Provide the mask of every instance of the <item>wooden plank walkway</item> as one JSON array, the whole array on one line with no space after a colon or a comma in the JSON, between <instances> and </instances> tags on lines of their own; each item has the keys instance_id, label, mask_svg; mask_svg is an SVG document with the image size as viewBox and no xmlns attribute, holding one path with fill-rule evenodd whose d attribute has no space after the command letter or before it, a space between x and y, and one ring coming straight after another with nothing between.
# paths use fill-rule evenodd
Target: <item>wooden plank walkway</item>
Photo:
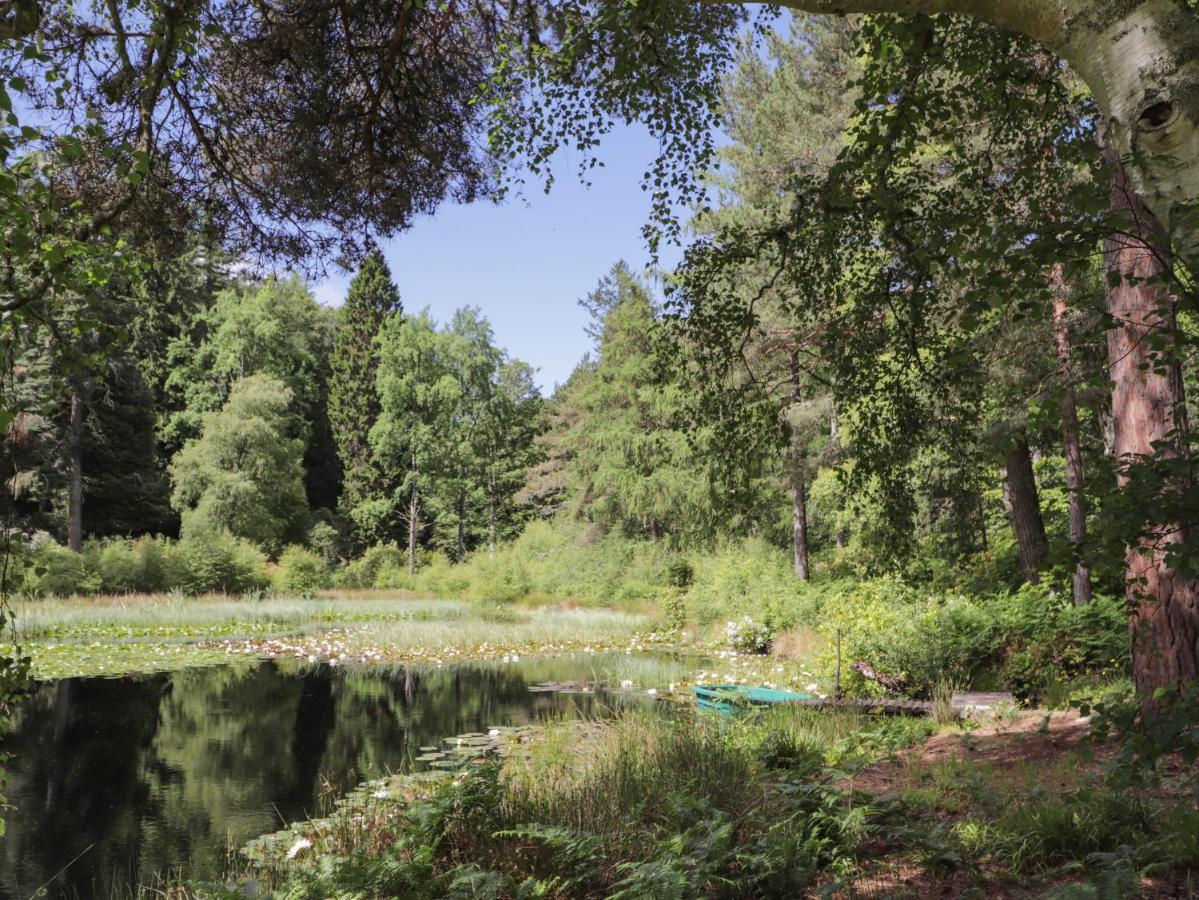
<instances>
[{"instance_id":1,"label":"wooden plank walkway","mask_svg":"<svg viewBox=\"0 0 1199 900\"><path fill-rule=\"evenodd\" d=\"M909 715L916 716L931 715L933 708L933 702L883 698L879 699L846 698L788 700L788 703L814 708L877 711L887 715ZM951 706L959 715L971 712L989 711L1002 703L1013 703L1012 694L1004 692L966 692L952 695Z\"/></svg>"},{"instance_id":2,"label":"wooden plank walkway","mask_svg":"<svg viewBox=\"0 0 1199 900\"><path fill-rule=\"evenodd\" d=\"M932 702L893 699L831 698L823 699L788 700L789 703L812 708L863 711L876 711L889 715L911 715L918 716L931 714Z\"/></svg>"}]
</instances>

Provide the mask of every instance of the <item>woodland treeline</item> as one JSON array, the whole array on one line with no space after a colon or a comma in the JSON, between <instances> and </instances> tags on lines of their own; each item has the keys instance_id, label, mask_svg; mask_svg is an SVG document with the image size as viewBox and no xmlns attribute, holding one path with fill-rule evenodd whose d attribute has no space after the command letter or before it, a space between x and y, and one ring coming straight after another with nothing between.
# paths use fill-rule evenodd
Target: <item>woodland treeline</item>
<instances>
[{"instance_id":1,"label":"woodland treeline","mask_svg":"<svg viewBox=\"0 0 1199 900\"><path fill-rule=\"evenodd\" d=\"M380 251L367 254L340 309L320 308L300 276L247 280L212 246L154 263L108 305L109 319L80 324L68 305L58 321L29 326L12 375L24 411L12 422L7 453L14 509L27 531L45 530L75 550L85 538L224 529L275 556L288 544L310 544L331 559L349 560L377 543L444 552L454 561L513 536L530 517L570 516L628 536L686 544L755 533L791 550L797 578L809 577L813 552L850 548L862 573L999 558L1008 581L1070 576L1077 602L1089 600L1095 578L1116 590L1121 570L1088 533L1116 487L1101 253L1050 265L1042 285L1016 269L996 297L959 263L935 262L929 233L925 282L883 285L883 299L859 285L851 298L834 285L813 304L780 272L777 245L716 245L787 212L797 180L842 178L837 156L867 123L846 83L862 81L861 43L881 36L845 22L803 19L767 37L765 56L747 45L725 87L724 125L732 139L708 177L720 204L696 212L692 227L701 236L684 271L666 282L666 304L648 281L619 263L585 299L595 349L551 398L540 398L530 366L499 349L482 312L466 306L440 327L423 312L406 312ZM990 213L992 233L1083 183L1098 151L1082 132L1055 150L1055 129L1087 124L1084 100L1046 117L1031 94L1001 135L943 144L930 169L903 173L909 197L941 184L943 232L970 241L964 222L996 188L967 178L1000 136L1035 149L1035 126L1045 129L1038 195ZM1029 88L1069 95L1064 72L1046 87L1026 46L990 37L986 46L1028 66ZM724 254L720 298L691 287L717 250ZM709 311L739 317L743 333L702 331ZM912 259L897 258L885 278L907 278Z\"/></svg>"},{"instance_id":2,"label":"woodland treeline","mask_svg":"<svg viewBox=\"0 0 1199 900\"><path fill-rule=\"evenodd\" d=\"M1136 153L1106 94L1032 38L958 16L770 19L732 5L668 3L652 10L568 5L496 13L483 5L394 16L385 2L340 10L308 0L223 16L203 2L171 13L152 4L31 12L18 4L8 24L7 118L7 245L8 501L19 537L44 528L75 549L88 536L225 529L273 554L305 541L342 560L383 542L460 559L515 534L530 517L571 517L626 536L697 546L725 535L761 535L791 553L797 579L808 578L826 553L869 572L985 571L1012 582L1053 579L1084 605L1096 588L1128 591L1138 686L1177 686L1199 676L1193 440L1195 290L1188 201L1164 206L1158 143L1190 140L1186 97L1146 106ZM550 398L538 398L529 367L502 352L480 313L467 307L443 326L404 309L371 242L445 201L502 196L519 174L550 180L555 150L570 144L590 160L615 119L646 121L663 148L643 181L655 208L647 241L685 240L686 259L656 287L618 265L588 298L597 349ZM338 252L360 263L353 289L340 313L319 309L299 279L244 274L326 261ZM1179 7L1177 29L1191 28L1195 13ZM733 140L717 150L715 125Z\"/></svg>"}]
</instances>

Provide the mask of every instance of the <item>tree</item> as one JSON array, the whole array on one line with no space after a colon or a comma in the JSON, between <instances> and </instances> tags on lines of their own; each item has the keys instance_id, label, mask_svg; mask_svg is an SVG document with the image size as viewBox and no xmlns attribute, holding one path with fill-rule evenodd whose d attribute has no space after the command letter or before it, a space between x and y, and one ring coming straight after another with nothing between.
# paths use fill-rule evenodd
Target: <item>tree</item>
<instances>
[{"instance_id":1,"label":"tree","mask_svg":"<svg viewBox=\"0 0 1199 900\"><path fill-rule=\"evenodd\" d=\"M744 46L737 69L727 80L723 127L734 142L719 152L721 166L711 177L723 200L722 207L696 216L695 227L703 234L726 228L754 228L777 218L788 203L788 187L795 178L829 170L843 144L855 97L845 86L858 70L851 28L842 20L796 17L791 21L789 39L777 33L767 33L765 59L751 43ZM726 471L732 460L745 471L776 470L790 496L790 541L796 578L807 581L809 574L807 486L820 462L829 460L833 407L831 393L812 353L814 343L795 327L766 267L748 258L738 268L733 289L743 296L751 325L737 349L734 370L701 373L699 379L723 395L708 412L734 411L747 427L723 438ZM748 424L747 407L765 406L757 429ZM687 321L677 319L673 323L686 343ZM735 430L736 423L722 423Z\"/></svg>"},{"instance_id":2,"label":"tree","mask_svg":"<svg viewBox=\"0 0 1199 900\"><path fill-rule=\"evenodd\" d=\"M378 500L387 494L387 481L373 455L370 443L370 432L381 412L375 383L379 352L376 339L386 321L402 314L401 300L382 254L375 250L368 255L351 283L339 315L330 363L329 416L343 473L342 492L339 505L342 515L353 524L353 548L358 549L382 539L383 532L367 526L375 523L360 520L357 512L363 504Z\"/></svg>"},{"instance_id":3,"label":"tree","mask_svg":"<svg viewBox=\"0 0 1199 900\"><path fill-rule=\"evenodd\" d=\"M182 515L184 533L222 528L275 554L287 543L301 538L307 513L302 462L304 441L295 435L299 428L292 391L279 379L258 373L235 381L221 410L204 415L200 436L188 442L171 463L172 504Z\"/></svg>"},{"instance_id":4,"label":"tree","mask_svg":"<svg viewBox=\"0 0 1199 900\"><path fill-rule=\"evenodd\" d=\"M378 336L379 361L377 383L381 412L369 435L372 449L387 472L394 476L394 496L370 502L368 511L379 520L395 511L406 525L409 574L415 572L418 543L426 524L425 503L444 467L445 434L461 392L458 384L450 373L445 351L445 342L426 310L413 316L388 318Z\"/></svg>"},{"instance_id":5,"label":"tree","mask_svg":"<svg viewBox=\"0 0 1199 900\"><path fill-rule=\"evenodd\" d=\"M602 315L597 365L591 376L583 380L575 400L581 413L579 427L571 434L574 474L578 481L577 511L605 527L654 538L711 532L709 477L702 455L695 450L683 425L685 404L682 385L655 370L654 349L661 327L645 285L622 263L616 264L588 300Z\"/></svg>"},{"instance_id":6,"label":"tree","mask_svg":"<svg viewBox=\"0 0 1199 900\"><path fill-rule=\"evenodd\" d=\"M169 401L179 411L168 415L163 427L165 443L180 443L197 435L204 416L222 406L238 379L261 373L284 382L295 401L306 466L305 487L311 506L335 504L339 477L326 404L328 356L331 346L331 313L318 305L306 284L297 275L283 280L274 278L221 291L192 333L180 335L171 343L168 354L171 370L164 387Z\"/></svg>"},{"instance_id":7,"label":"tree","mask_svg":"<svg viewBox=\"0 0 1199 900\"><path fill-rule=\"evenodd\" d=\"M486 531L488 551L494 553L499 539L513 536L526 517L521 512L528 507L517 496L525 484L528 470L542 455L534 441L542 429L542 400L534 381L534 369L523 361L507 359L502 362L495 376L495 390L483 413L477 444L486 509Z\"/></svg>"},{"instance_id":8,"label":"tree","mask_svg":"<svg viewBox=\"0 0 1199 900\"><path fill-rule=\"evenodd\" d=\"M1164 229L1134 190L1120 162L1114 161L1116 174L1110 189L1111 206L1122 214L1124 229L1110 237L1105 250L1108 310L1115 324L1108 336L1113 381L1112 408L1119 479L1125 490L1127 525L1120 531L1126 539L1127 593L1134 612L1130 620L1135 685L1147 702L1154 702L1157 689L1176 690L1199 679L1199 577L1194 564L1196 533L1194 464L1187 422L1175 318L1177 301L1168 279L1169 257Z\"/></svg>"}]
</instances>

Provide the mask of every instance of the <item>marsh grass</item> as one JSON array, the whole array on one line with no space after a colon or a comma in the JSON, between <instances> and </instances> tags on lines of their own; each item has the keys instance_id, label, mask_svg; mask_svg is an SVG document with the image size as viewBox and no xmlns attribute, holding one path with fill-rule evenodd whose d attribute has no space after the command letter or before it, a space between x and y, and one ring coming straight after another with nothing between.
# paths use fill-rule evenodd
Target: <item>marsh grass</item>
<instances>
[{"instance_id":1,"label":"marsh grass","mask_svg":"<svg viewBox=\"0 0 1199 900\"><path fill-rule=\"evenodd\" d=\"M512 658L530 654L627 648L633 635L651 623L645 616L608 609L553 606L529 607L470 601L376 597L296 599L255 599L209 595L193 600L168 594L80 599L28 599L17 602L14 637L30 655L38 678L160 671L248 657L277 656L402 664Z\"/></svg>"},{"instance_id":2,"label":"marsh grass","mask_svg":"<svg viewBox=\"0 0 1199 900\"><path fill-rule=\"evenodd\" d=\"M460 601L373 599L271 599L257 600L214 595L184 600L165 593L74 599L22 599L13 604L16 617L14 633L20 640L81 639L152 636L159 637L217 636L320 629L335 625L367 622L454 621L466 618L472 611L471 605Z\"/></svg>"}]
</instances>

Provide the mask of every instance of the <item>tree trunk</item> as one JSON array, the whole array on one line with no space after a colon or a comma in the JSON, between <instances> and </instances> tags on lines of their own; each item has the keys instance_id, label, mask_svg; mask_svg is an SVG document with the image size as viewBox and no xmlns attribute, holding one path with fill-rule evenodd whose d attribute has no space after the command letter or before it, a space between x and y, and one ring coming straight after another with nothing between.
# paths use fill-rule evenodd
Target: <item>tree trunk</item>
<instances>
[{"instance_id":1,"label":"tree trunk","mask_svg":"<svg viewBox=\"0 0 1199 900\"><path fill-rule=\"evenodd\" d=\"M457 546L457 561L460 563L465 560L466 552L465 529L466 501L466 495L465 491L460 491L458 501Z\"/></svg>"},{"instance_id":2,"label":"tree trunk","mask_svg":"<svg viewBox=\"0 0 1199 900\"><path fill-rule=\"evenodd\" d=\"M1092 598L1092 588L1089 569L1083 557L1083 546L1086 536L1086 505L1083 493L1084 477L1076 401L1073 384L1074 379L1072 343L1069 327L1070 308L1064 277L1064 267L1059 263L1052 267L1050 276L1053 293L1053 316L1055 340L1063 392L1060 407L1062 426L1069 514L1069 539L1074 566L1072 590L1073 601L1077 606L1089 603Z\"/></svg>"},{"instance_id":3,"label":"tree trunk","mask_svg":"<svg viewBox=\"0 0 1199 900\"><path fill-rule=\"evenodd\" d=\"M959 13L974 16L998 27L1027 34L1064 58L1091 88L1111 132L1119 157L1130 161L1129 182L1172 235L1175 252L1199 266L1199 16L1180 0L1035 0L783 0L788 8L815 13L890 13L913 14Z\"/></svg>"},{"instance_id":4,"label":"tree trunk","mask_svg":"<svg viewBox=\"0 0 1199 900\"><path fill-rule=\"evenodd\" d=\"M806 483L802 467L797 460L793 460L792 471L793 552L795 576L799 581L809 581L809 573L806 509Z\"/></svg>"},{"instance_id":5,"label":"tree trunk","mask_svg":"<svg viewBox=\"0 0 1199 900\"><path fill-rule=\"evenodd\" d=\"M415 574L415 565L417 541L419 530L419 496L415 485L411 490L409 502L408 519L408 535L407 562L408 574L411 576Z\"/></svg>"},{"instance_id":6,"label":"tree trunk","mask_svg":"<svg viewBox=\"0 0 1199 900\"><path fill-rule=\"evenodd\" d=\"M70 399L69 417L67 433L68 476L67 544L69 551L78 552L82 549L83 533L82 515L83 511L83 466L82 457L85 409L81 391L74 390Z\"/></svg>"},{"instance_id":7,"label":"tree trunk","mask_svg":"<svg viewBox=\"0 0 1199 900\"><path fill-rule=\"evenodd\" d=\"M488 482L489 486L489 529L488 538L489 554L494 555L497 548L497 514L496 491L495 477L494 472L489 472Z\"/></svg>"},{"instance_id":8,"label":"tree trunk","mask_svg":"<svg viewBox=\"0 0 1199 900\"><path fill-rule=\"evenodd\" d=\"M789 415L786 419L786 430L789 448L792 503L793 561L796 578L801 581L809 581L806 503L806 482L803 452L799 444L800 437L795 432ZM800 384L801 372L798 348L793 348L789 355L789 386L788 409L794 408L800 402Z\"/></svg>"},{"instance_id":9,"label":"tree trunk","mask_svg":"<svg viewBox=\"0 0 1199 900\"><path fill-rule=\"evenodd\" d=\"M1159 279L1169 266L1165 232L1142 202L1109 148L1108 156L1118 169L1110 192L1113 209L1128 215L1126 233L1114 235L1105 244L1105 262L1108 273L1107 308L1116 326L1108 334L1109 365L1113 384L1112 406L1115 456L1121 485L1128 481L1128 467L1146 456L1177 457L1187 446L1183 384L1178 361L1165 359L1149 345L1152 332L1164 335L1166 346L1172 345L1175 326L1174 300ZM1171 523L1151 523L1126 553L1127 594L1133 611L1130 621L1134 677L1137 689L1148 702L1158 687L1174 690L1199 678L1199 581L1186 579L1168 564L1168 549L1195 537L1188 528Z\"/></svg>"},{"instance_id":10,"label":"tree trunk","mask_svg":"<svg viewBox=\"0 0 1199 900\"><path fill-rule=\"evenodd\" d=\"M1031 451L1026 438L1022 435L1004 453L1003 499L1017 543L1021 572L1025 581L1034 583L1039 580L1039 574L1048 564L1048 545L1043 522L1032 463Z\"/></svg>"}]
</instances>

